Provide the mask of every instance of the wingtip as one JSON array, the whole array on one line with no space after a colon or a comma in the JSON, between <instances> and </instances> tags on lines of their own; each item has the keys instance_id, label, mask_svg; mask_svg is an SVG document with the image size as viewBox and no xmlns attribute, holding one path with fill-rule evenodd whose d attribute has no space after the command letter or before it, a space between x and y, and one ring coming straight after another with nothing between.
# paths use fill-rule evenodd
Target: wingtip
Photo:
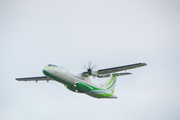
<instances>
[{"instance_id":1,"label":"wingtip","mask_svg":"<svg viewBox=\"0 0 180 120\"><path fill-rule=\"evenodd\" d=\"M15 80L20 81L21 81L21 78L15 78Z\"/></svg>"},{"instance_id":2,"label":"wingtip","mask_svg":"<svg viewBox=\"0 0 180 120\"><path fill-rule=\"evenodd\" d=\"M147 64L143 62L140 64L142 64L146 66Z\"/></svg>"}]
</instances>

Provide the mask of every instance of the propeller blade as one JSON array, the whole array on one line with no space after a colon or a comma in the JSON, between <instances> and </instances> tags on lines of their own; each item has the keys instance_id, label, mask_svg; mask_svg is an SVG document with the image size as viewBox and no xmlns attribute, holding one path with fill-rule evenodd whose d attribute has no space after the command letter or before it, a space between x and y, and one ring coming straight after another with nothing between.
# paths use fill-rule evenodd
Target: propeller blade
<instances>
[{"instance_id":1,"label":"propeller blade","mask_svg":"<svg viewBox=\"0 0 180 120\"><path fill-rule=\"evenodd\" d=\"M88 61L88 67L90 70L93 62L93 61Z\"/></svg>"},{"instance_id":2,"label":"propeller blade","mask_svg":"<svg viewBox=\"0 0 180 120\"><path fill-rule=\"evenodd\" d=\"M87 65L85 64L82 65L83 68L86 69L89 74L91 74L92 69L93 69L97 68L97 64L93 64L93 61L91 60L89 61L88 61Z\"/></svg>"},{"instance_id":3,"label":"propeller blade","mask_svg":"<svg viewBox=\"0 0 180 120\"><path fill-rule=\"evenodd\" d=\"M93 69L97 68L97 64L95 64L90 68Z\"/></svg>"}]
</instances>

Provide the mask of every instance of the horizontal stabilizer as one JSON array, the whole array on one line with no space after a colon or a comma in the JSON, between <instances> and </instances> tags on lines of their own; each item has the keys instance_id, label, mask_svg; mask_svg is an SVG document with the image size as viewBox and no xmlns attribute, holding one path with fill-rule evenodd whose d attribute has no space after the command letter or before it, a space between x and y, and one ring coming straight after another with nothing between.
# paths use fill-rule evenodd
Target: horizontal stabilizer
<instances>
[{"instance_id":1,"label":"horizontal stabilizer","mask_svg":"<svg viewBox=\"0 0 180 120\"><path fill-rule=\"evenodd\" d=\"M133 73L125 72L123 73L115 73L116 76L120 76L127 75L131 75Z\"/></svg>"},{"instance_id":2,"label":"horizontal stabilizer","mask_svg":"<svg viewBox=\"0 0 180 120\"><path fill-rule=\"evenodd\" d=\"M103 78L110 77L110 74L105 74L103 75L98 75L97 77L99 78Z\"/></svg>"}]
</instances>

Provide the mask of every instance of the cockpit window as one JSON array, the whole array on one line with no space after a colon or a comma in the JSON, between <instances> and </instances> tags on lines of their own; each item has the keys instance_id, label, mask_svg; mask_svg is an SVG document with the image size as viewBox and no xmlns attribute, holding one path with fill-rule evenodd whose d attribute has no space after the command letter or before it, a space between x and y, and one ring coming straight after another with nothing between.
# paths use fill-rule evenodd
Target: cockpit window
<instances>
[{"instance_id":1,"label":"cockpit window","mask_svg":"<svg viewBox=\"0 0 180 120\"><path fill-rule=\"evenodd\" d=\"M49 64L47 65L50 66L57 67L57 65Z\"/></svg>"}]
</instances>

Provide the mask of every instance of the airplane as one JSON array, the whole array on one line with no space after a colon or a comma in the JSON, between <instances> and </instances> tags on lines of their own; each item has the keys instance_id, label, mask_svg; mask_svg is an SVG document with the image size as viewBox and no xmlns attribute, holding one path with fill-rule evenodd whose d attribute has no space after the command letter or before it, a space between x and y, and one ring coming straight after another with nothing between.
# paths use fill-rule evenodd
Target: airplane
<instances>
[{"instance_id":1,"label":"airplane","mask_svg":"<svg viewBox=\"0 0 180 120\"><path fill-rule=\"evenodd\" d=\"M95 98L117 98L117 97L114 93L116 81L118 76L129 75L133 73L126 72L126 70L127 70L139 67L145 66L148 64L141 62L143 63L139 63L122 66L109 68L105 69L100 69L98 70L94 69L90 64L87 70L87 71L77 74L75 74L64 68L60 66L58 66L54 64L49 64L43 68L43 72L45 76L33 77L20 78L16 78L16 80L21 81L45 81L49 82L49 80L53 80L61 83L64 84L65 87L71 91L78 93L85 93L85 94ZM92 82L89 78L91 76L101 78L105 78L109 77L109 79L103 84L96 84ZM118 71L125 71L125 72L118 73L120 72Z\"/></svg>"}]
</instances>

